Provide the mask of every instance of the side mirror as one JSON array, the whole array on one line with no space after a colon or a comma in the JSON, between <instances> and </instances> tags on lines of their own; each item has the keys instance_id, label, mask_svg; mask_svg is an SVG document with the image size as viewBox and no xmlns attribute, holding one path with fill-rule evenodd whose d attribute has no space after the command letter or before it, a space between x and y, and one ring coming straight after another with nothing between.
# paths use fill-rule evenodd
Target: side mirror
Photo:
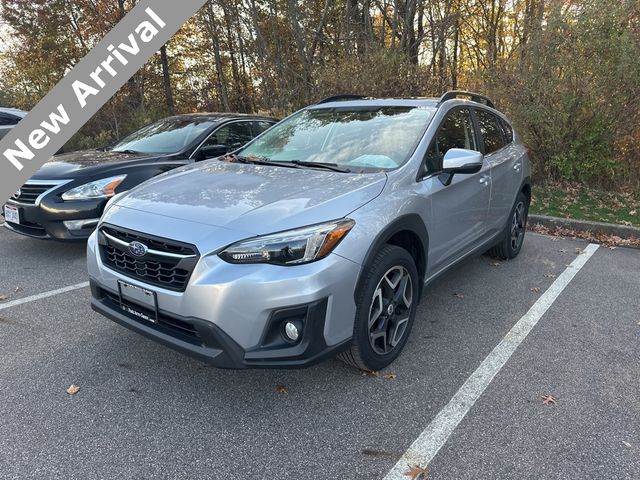
<instances>
[{"instance_id":1,"label":"side mirror","mask_svg":"<svg viewBox=\"0 0 640 480\"><path fill-rule=\"evenodd\" d=\"M197 155L197 160L203 160L218 157L224 155L230 151L229 147L225 145L210 145L208 146L202 147L199 151Z\"/></svg>"},{"instance_id":2,"label":"side mirror","mask_svg":"<svg viewBox=\"0 0 640 480\"><path fill-rule=\"evenodd\" d=\"M444 186L449 186L455 174L473 174L479 172L483 165L483 157L482 153L476 151L464 149L453 148L448 150L444 157L442 172L439 177Z\"/></svg>"}]
</instances>

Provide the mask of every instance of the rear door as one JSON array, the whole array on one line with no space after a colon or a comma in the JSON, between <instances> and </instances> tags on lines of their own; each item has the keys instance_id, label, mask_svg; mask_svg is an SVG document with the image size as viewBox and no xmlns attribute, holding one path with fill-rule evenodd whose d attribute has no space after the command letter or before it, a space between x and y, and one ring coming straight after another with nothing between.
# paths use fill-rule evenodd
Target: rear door
<instances>
[{"instance_id":1,"label":"rear door","mask_svg":"<svg viewBox=\"0 0 640 480\"><path fill-rule=\"evenodd\" d=\"M457 107L451 110L444 119L425 157L424 173L425 177L423 181L430 201L430 212L428 219L430 249L429 254L429 274L435 273L480 243L486 231L486 222L489 206L491 183L489 166L485 163L480 172L473 174L456 174L449 186L443 185L439 178L444 156L450 148L459 148L480 151L480 143L475 131L470 108Z\"/></svg>"},{"instance_id":2,"label":"rear door","mask_svg":"<svg viewBox=\"0 0 640 480\"><path fill-rule=\"evenodd\" d=\"M485 161L490 166L492 179L491 198L488 219L488 230L490 234L500 231L504 228L521 182L522 170L519 160L520 153L513 143L513 131L510 126L505 127L506 122L492 112L476 107L475 114L478 127L481 136L485 157Z\"/></svg>"}]
</instances>

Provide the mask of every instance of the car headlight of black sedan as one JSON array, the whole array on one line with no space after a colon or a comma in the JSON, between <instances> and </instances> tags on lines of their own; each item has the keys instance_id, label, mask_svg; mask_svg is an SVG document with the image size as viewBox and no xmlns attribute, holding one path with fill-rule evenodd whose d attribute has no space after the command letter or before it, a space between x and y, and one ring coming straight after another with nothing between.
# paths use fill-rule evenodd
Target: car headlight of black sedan
<instances>
[{"instance_id":1,"label":"car headlight of black sedan","mask_svg":"<svg viewBox=\"0 0 640 480\"><path fill-rule=\"evenodd\" d=\"M62 199L66 201L85 200L92 199L107 198L114 197L116 188L125 180L126 175L119 175L90 182L73 188L62 194Z\"/></svg>"}]
</instances>

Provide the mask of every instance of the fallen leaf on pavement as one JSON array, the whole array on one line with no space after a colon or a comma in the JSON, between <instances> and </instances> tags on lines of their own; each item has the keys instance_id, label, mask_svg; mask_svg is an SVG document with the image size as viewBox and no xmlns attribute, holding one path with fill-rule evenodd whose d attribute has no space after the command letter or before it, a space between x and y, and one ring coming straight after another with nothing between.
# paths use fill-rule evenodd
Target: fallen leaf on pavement
<instances>
[{"instance_id":1,"label":"fallen leaf on pavement","mask_svg":"<svg viewBox=\"0 0 640 480\"><path fill-rule=\"evenodd\" d=\"M379 373L378 371L362 370L361 369L361 374L362 376L366 376L379 377Z\"/></svg>"},{"instance_id":2,"label":"fallen leaf on pavement","mask_svg":"<svg viewBox=\"0 0 640 480\"><path fill-rule=\"evenodd\" d=\"M539 293L541 289L538 287L533 287L529 289L531 290L530 291L535 293Z\"/></svg>"},{"instance_id":3,"label":"fallen leaf on pavement","mask_svg":"<svg viewBox=\"0 0 640 480\"><path fill-rule=\"evenodd\" d=\"M544 277L547 278L554 278L557 276L554 274L546 273L548 274L544 274Z\"/></svg>"},{"instance_id":4,"label":"fallen leaf on pavement","mask_svg":"<svg viewBox=\"0 0 640 480\"><path fill-rule=\"evenodd\" d=\"M496 267L500 265L500 263L498 262L492 262L488 264L491 265L489 266Z\"/></svg>"},{"instance_id":5,"label":"fallen leaf on pavement","mask_svg":"<svg viewBox=\"0 0 640 480\"><path fill-rule=\"evenodd\" d=\"M0 295L0 301L4 301L7 300L8 297L5 295Z\"/></svg>"},{"instance_id":6,"label":"fallen leaf on pavement","mask_svg":"<svg viewBox=\"0 0 640 480\"><path fill-rule=\"evenodd\" d=\"M565 249L560 249L559 252L561 253L565 253L568 251Z\"/></svg>"},{"instance_id":7,"label":"fallen leaf on pavement","mask_svg":"<svg viewBox=\"0 0 640 480\"><path fill-rule=\"evenodd\" d=\"M618 236L592 232L588 231L578 231L571 229L559 227L548 228L538 224L529 224L527 228L532 231L545 235L550 235L559 238L559 237L566 238L564 237L578 238L602 244L604 247L619 246L640 246L640 238L633 238L623 239Z\"/></svg>"},{"instance_id":8,"label":"fallen leaf on pavement","mask_svg":"<svg viewBox=\"0 0 640 480\"><path fill-rule=\"evenodd\" d=\"M16 293L21 292L23 289L20 287L16 287L14 291Z\"/></svg>"},{"instance_id":9,"label":"fallen leaf on pavement","mask_svg":"<svg viewBox=\"0 0 640 480\"><path fill-rule=\"evenodd\" d=\"M576 254L580 254L582 253L582 249L578 248L576 248L575 251Z\"/></svg>"},{"instance_id":10,"label":"fallen leaf on pavement","mask_svg":"<svg viewBox=\"0 0 640 480\"><path fill-rule=\"evenodd\" d=\"M455 293L452 295L458 298L462 298L460 299L464 298L464 295L460 293Z\"/></svg>"},{"instance_id":11,"label":"fallen leaf on pavement","mask_svg":"<svg viewBox=\"0 0 640 480\"><path fill-rule=\"evenodd\" d=\"M277 385L275 389L277 393L284 394L288 394L288 392L287 388L283 385Z\"/></svg>"},{"instance_id":12,"label":"fallen leaf on pavement","mask_svg":"<svg viewBox=\"0 0 640 480\"><path fill-rule=\"evenodd\" d=\"M396 379L397 375L394 373L386 373L388 374L384 374L383 377L384 379L391 380Z\"/></svg>"},{"instance_id":13,"label":"fallen leaf on pavement","mask_svg":"<svg viewBox=\"0 0 640 480\"><path fill-rule=\"evenodd\" d=\"M542 397L544 406L545 405L557 405L558 403L557 399L551 395L543 395Z\"/></svg>"},{"instance_id":14,"label":"fallen leaf on pavement","mask_svg":"<svg viewBox=\"0 0 640 480\"><path fill-rule=\"evenodd\" d=\"M76 385L72 384L66 390L66 392L70 395L74 395L78 393L80 389L80 387Z\"/></svg>"},{"instance_id":15,"label":"fallen leaf on pavement","mask_svg":"<svg viewBox=\"0 0 640 480\"><path fill-rule=\"evenodd\" d=\"M415 465L414 466L410 466L408 470L403 474L406 476L411 477L411 480L424 480L428 478L428 473L426 469Z\"/></svg>"}]
</instances>

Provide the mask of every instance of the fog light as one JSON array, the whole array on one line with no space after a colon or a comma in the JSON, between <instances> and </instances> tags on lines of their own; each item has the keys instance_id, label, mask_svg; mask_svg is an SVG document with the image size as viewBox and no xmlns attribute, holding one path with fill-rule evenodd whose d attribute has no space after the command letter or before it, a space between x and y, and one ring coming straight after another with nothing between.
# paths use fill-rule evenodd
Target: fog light
<instances>
[{"instance_id":1,"label":"fog light","mask_svg":"<svg viewBox=\"0 0 640 480\"><path fill-rule=\"evenodd\" d=\"M287 322L284 329L285 333L285 334L289 340L293 341L297 341L299 337L300 333L300 329L299 328L295 323L291 322Z\"/></svg>"},{"instance_id":2,"label":"fog light","mask_svg":"<svg viewBox=\"0 0 640 480\"><path fill-rule=\"evenodd\" d=\"M76 231L85 229L94 228L98 225L99 219L95 219L75 220L67 221L63 221L66 228L71 231Z\"/></svg>"}]
</instances>

